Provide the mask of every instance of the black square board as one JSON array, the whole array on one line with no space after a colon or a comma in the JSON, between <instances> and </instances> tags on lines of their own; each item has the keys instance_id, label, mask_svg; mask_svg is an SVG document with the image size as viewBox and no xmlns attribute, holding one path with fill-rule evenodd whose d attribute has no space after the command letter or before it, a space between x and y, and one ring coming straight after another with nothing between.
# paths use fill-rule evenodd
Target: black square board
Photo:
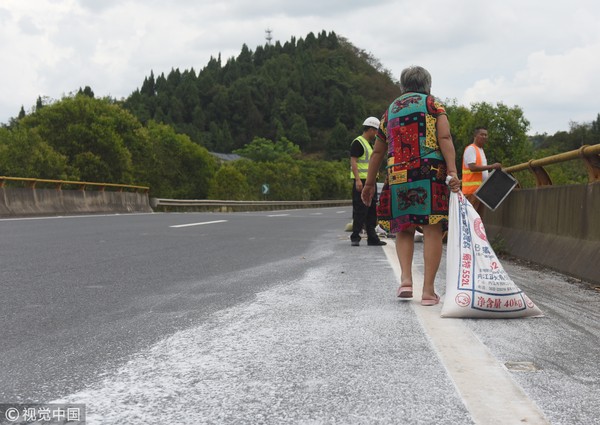
<instances>
[{"instance_id":1,"label":"black square board","mask_svg":"<svg viewBox=\"0 0 600 425\"><path fill-rule=\"evenodd\" d=\"M517 180L509 174L501 170L493 170L489 175L485 182L479 187L475 193L475 196L485 205L492 210L495 210L503 201L517 184Z\"/></svg>"}]
</instances>

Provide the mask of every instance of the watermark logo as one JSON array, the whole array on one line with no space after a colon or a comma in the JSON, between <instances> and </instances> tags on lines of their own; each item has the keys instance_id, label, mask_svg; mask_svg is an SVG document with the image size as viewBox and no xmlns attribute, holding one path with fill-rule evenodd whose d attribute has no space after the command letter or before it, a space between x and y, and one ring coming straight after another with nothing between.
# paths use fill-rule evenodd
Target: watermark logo
<instances>
[{"instance_id":1,"label":"watermark logo","mask_svg":"<svg viewBox=\"0 0 600 425\"><path fill-rule=\"evenodd\" d=\"M37 424L58 425L56 424L75 425L85 425L85 404L33 403L4 403L0 405L0 425L16 425Z\"/></svg>"}]
</instances>

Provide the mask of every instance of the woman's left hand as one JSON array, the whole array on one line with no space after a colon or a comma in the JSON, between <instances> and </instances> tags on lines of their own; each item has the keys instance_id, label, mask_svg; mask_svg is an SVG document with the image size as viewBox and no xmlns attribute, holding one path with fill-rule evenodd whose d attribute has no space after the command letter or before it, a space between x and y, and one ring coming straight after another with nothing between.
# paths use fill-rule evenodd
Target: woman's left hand
<instances>
[{"instance_id":1,"label":"woman's left hand","mask_svg":"<svg viewBox=\"0 0 600 425\"><path fill-rule=\"evenodd\" d=\"M453 192L457 192L460 190L461 186L461 182L456 175L451 175L451 179L448 183L448 185L451 191Z\"/></svg>"}]
</instances>

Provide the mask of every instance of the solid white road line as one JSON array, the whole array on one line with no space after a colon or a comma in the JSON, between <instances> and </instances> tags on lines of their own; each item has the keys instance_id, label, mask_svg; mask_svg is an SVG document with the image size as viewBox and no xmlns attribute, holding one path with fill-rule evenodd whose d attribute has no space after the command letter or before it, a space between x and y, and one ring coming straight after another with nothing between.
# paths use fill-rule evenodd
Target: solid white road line
<instances>
[{"instance_id":1,"label":"solid white road line","mask_svg":"<svg viewBox=\"0 0 600 425\"><path fill-rule=\"evenodd\" d=\"M415 284L423 281L423 273L418 267L413 267L414 295L412 306L420 323L429 337L441 361L455 385L476 424L549 424L543 413L512 378L509 373L487 348L463 323L461 319L441 318L441 304L434 306L421 306L422 285ZM383 248L396 276L400 283L401 271L397 257L394 241L388 239L388 244Z\"/></svg>"},{"instance_id":2,"label":"solid white road line","mask_svg":"<svg viewBox=\"0 0 600 425\"><path fill-rule=\"evenodd\" d=\"M193 223L178 225L173 225L168 227L174 228L178 228L203 225L209 224L213 224L227 222L227 220L216 220L218 221L203 222Z\"/></svg>"}]
</instances>

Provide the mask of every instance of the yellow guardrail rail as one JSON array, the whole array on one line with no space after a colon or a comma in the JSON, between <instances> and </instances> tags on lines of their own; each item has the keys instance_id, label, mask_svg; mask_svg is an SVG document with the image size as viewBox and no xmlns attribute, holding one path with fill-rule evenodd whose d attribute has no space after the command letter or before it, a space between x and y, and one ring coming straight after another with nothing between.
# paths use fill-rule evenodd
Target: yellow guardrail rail
<instances>
[{"instance_id":1,"label":"yellow guardrail rail","mask_svg":"<svg viewBox=\"0 0 600 425\"><path fill-rule=\"evenodd\" d=\"M600 181L600 144L594 145L584 145L579 149L539 159L531 160L525 163L508 167L503 170L511 174L516 172L529 170L534 174L536 181L536 186L548 186L553 185L550 177L544 168L545 166L578 159L583 160L588 172L588 180L590 183Z\"/></svg>"},{"instance_id":2,"label":"yellow guardrail rail","mask_svg":"<svg viewBox=\"0 0 600 425\"><path fill-rule=\"evenodd\" d=\"M144 186L117 184L109 183L87 182L77 181L29 178L14 177L0 176L0 188L5 186L5 182L22 182L28 187L34 189L38 183L49 184L54 185L56 190L62 190L62 185L72 185L77 186L79 190L86 190L86 187L92 187L99 191L103 191L107 188L115 189L113 190L120 192L124 190L132 190L144 193L148 193L150 187Z\"/></svg>"}]
</instances>

